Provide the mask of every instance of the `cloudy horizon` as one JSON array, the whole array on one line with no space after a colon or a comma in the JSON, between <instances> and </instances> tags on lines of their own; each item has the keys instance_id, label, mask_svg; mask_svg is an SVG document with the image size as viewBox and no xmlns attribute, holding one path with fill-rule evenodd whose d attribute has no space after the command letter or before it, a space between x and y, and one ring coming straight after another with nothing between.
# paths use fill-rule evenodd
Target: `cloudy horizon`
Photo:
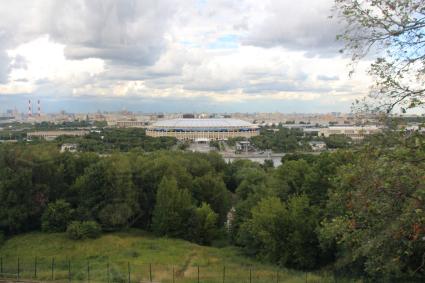
<instances>
[{"instance_id":1,"label":"cloudy horizon","mask_svg":"<svg viewBox=\"0 0 425 283\"><path fill-rule=\"evenodd\" d=\"M348 77L350 60L337 52L343 47L335 38L342 28L336 19L330 19L333 0L308 1L272 0L265 1L245 0L190 0L186 1L166 0L122 0L80 0L60 1L48 0L8 2L1 0L3 5L0 14L0 112L14 108L24 111L28 99L41 100L44 112L64 110L71 112L116 111L123 109L146 112L331 112L348 112L354 99L366 96L371 81L366 74L367 62L360 62L353 77Z\"/></svg>"}]
</instances>

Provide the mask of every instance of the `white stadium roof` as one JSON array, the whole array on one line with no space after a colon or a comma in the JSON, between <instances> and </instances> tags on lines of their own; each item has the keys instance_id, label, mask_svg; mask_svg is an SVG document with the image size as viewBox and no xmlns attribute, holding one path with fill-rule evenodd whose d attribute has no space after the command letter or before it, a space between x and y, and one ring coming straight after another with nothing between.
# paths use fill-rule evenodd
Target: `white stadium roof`
<instances>
[{"instance_id":1,"label":"white stadium roof","mask_svg":"<svg viewBox=\"0 0 425 283\"><path fill-rule=\"evenodd\" d=\"M252 128L256 128L257 126L249 122L237 119L225 118L202 119L184 118L178 118L180 119L163 120L155 123L150 127L157 128L214 128L239 127Z\"/></svg>"}]
</instances>

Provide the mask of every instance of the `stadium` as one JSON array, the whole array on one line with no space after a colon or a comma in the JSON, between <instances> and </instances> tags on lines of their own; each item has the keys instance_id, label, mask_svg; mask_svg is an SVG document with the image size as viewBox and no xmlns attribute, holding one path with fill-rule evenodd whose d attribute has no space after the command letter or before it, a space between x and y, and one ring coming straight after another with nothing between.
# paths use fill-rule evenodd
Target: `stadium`
<instances>
[{"instance_id":1,"label":"stadium","mask_svg":"<svg viewBox=\"0 0 425 283\"><path fill-rule=\"evenodd\" d=\"M176 119L159 121L148 127L146 134L149 136L156 137L174 137L180 140L191 141L227 140L228 138L241 137L249 138L259 134L259 127L246 121L228 118L218 119Z\"/></svg>"}]
</instances>

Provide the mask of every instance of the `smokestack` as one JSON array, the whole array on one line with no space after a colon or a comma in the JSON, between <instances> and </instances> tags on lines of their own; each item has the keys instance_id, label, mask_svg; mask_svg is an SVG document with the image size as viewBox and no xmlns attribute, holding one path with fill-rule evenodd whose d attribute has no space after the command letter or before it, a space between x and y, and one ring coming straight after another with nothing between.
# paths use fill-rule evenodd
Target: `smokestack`
<instances>
[{"instance_id":1,"label":"smokestack","mask_svg":"<svg viewBox=\"0 0 425 283\"><path fill-rule=\"evenodd\" d=\"M41 107L40 100L37 100L38 110L38 115L40 118L41 114Z\"/></svg>"},{"instance_id":2,"label":"smokestack","mask_svg":"<svg viewBox=\"0 0 425 283\"><path fill-rule=\"evenodd\" d=\"M28 117L31 117L32 116L32 112L31 101L29 98L28 103Z\"/></svg>"}]
</instances>

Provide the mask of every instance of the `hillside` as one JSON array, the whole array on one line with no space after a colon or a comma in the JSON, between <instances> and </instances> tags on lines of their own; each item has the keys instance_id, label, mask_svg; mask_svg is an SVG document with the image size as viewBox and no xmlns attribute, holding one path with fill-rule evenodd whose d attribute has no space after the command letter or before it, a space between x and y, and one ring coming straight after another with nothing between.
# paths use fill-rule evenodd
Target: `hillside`
<instances>
[{"instance_id":1,"label":"hillside","mask_svg":"<svg viewBox=\"0 0 425 283\"><path fill-rule=\"evenodd\" d=\"M173 282L173 268L174 270L174 282L198 282L198 265L200 282L223 282L223 272L225 282L250 282L250 269L252 282L305 282L307 277L308 282L320 282L333 281L315 274L283 270L278 270L276 266L261 264L254 260L243 256L237 248L231 247L218 248L201 246L181 240L154 237L142 231L136 230L107 234L95 240L73 241L68 239L65 234L28 233L8 239L0 249L2 260L3 274L11 277L17 275L19 256L19 278L30 279L36 276L38 280L52 280L52 261L54 266L53 276L55 281L67 281L69 274L68 270L70 265L72 281L98 281L127 282L129 275L131 282L149 282L151 276L154 282ZM130 274L127 272L130 266Z\"/></svg>"}]
</instances>

